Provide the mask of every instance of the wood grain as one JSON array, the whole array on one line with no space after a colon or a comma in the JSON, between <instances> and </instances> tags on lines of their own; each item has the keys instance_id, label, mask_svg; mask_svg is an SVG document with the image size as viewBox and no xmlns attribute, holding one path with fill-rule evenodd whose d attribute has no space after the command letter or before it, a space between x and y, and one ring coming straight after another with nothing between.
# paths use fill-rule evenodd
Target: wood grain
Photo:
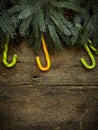
<instances>
[{"instance_id":1,"label":"wood grain","mask_svg":"<svg viewBox=\"0 0 98 130\"><path fill-rule=\"evenodd\" d=\"M56 54L50 56L51 58L51 68L48 72L44 73L39 70L36 64L36 63L35 59L36 55L34 55L33 48L29 47L25 42L22 42L21 45L16 48L15 47L17 46L14 46L15 49L12 53L11 49L9 52L11 53L9 58L11 61L12 56L15 51L18 55L18 62L14 68L10 69L5 68L3 64L2 63L2 56L1 54L0 63L0 85L23 85L33 84L36 85L53 85L51 86L60 85L83 85L88 85L97 86L98 84L98 56L95 55L95 58L97 63L96 68L92 70L88 70L83 67L80 62L80 58L82 57L86 57L84 58L87 59L88 64L90 62L88 57L85 51L76 49L64 49L64 51L60 53L56 53ZM45 65L44 57L42 53L40 51L40 57L43 65Z\"/></svg>"},{"instance_id":2,"label":"wood grain","mask_svg":"<svg viewBox=\"0 0 98 130\"><path fill-rule=\"evenodd\" d=\"M88 70L84 68L79 61L81 57L85 57L88 63L90 63L89 59L87 55L83 49L78 49L72 48L64 49L64 51L60 53L57 52L53 55L51 55L51 68L47 73L42 72L37 68L35 59L36 55L35 55L32 47L28 46L27 42L23 41L20 45L16 46L17 45L10 46L8 57L8 61L11 61L13 54L16 53L18 54L18 60L16 66L10 69L4 67L2 60L2 52L0 55L0 130L97 130L98 128L97 121L98 123L98 115L97 117L98 111L98 56L95 57L97 64L96 68L92 70ZM42 52L39 52L41 60L43 65L45 65L44 57Z\"/></svg>"},{"instance_id":3,"label":"wood grain","mask_svg":"<svg viewBox=\"0 0 98 130\"><path fill-rule=\"evenodd\" d=\"M19 130L42 130L40 129L47 130L56 130L54 129L58 128L61 130L70 130L72 129L77 130L81 130L81 126L83 130L89 128L88 130L96 130L93 128L97 128L97 117L96 115L98 111L96 104L98 104L98 91L97 91L93 89L93 91L89 90L83 91L81 89L75 90L66 90L66 87L71 87L69 86L59 86L54 88L50 86L41 88L36 86L25 86L7 86L6 89L3 86L0 90L0 110L1 120L0 125L1 123L1 128L5 130L14 130L12 129ZM82 122L82 127L81 125Z\"/></svg>"}]
</instances>

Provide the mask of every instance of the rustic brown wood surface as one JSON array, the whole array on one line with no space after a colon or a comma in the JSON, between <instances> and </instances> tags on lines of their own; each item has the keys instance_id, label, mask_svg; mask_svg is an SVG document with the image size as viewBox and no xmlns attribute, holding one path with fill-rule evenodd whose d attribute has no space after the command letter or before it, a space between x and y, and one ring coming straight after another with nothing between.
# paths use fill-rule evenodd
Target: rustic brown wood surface
<instances>
[{"instance_id":1,"label":"rustic brown wood surface","mask_svg":"<svg viewBox=\"0 0 98 130\"><path fill-rule=\"evenodd\" d=\"M78 49L64 49L64 51L60 53L56 53L50 56L51 58L51 69L47 72L42 72L37 68L35 58L34 52L32 47L28 46L27 42L22 42L19 46L14 45L9 48L9 54L8 60L11 60L14 53L18 53L18 59L17 63L15 67L9 69L5 67L2 62L2 54L0 51L0 130L97 130L98 128L97 121L98 123L98 115L97 117L98 111L98 56L95 55L95 57L97 64L94 70L88 70L83 67L80 62L80 57L84 57L90 65L90 62L88 56L84 50ZM45 65L45 61L42 52L38 52L40 57L43 65Z\"/></svg>"}]
</instances>

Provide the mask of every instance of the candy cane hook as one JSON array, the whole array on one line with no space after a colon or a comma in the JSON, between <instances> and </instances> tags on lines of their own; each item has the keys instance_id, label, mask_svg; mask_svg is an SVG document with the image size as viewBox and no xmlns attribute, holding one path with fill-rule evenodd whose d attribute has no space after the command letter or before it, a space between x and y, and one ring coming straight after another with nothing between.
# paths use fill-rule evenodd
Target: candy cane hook
<instances>
[{"instance_id":1,"label":"candy cane hook","mask_svg":"<svg viewBox=\"0 0 98 130\"><path fill-rule=\"evenodd\" d=\"M8 50L9 40L9 36L7 36L6 42L4 47L3 58L3 63L7 68L11 68L11 67L15 66L15 65L17 61L17 55L15 53L13 56L12 62L10 63L7 62L7 56Z\"/></svg>"},{"instance_id":2,"label":"candy cane hook","mask_svg":"<svg viewBox=\"0 0 98 130\"><path fill-rule=\"evenodd\" d=\"M46 44L44 38L44 36L42 36L42 45L44 52L47 64L46 67L43 67L40 61L40 57L38 56L36 57L36 61L39 69L43 71L48 71L49 70L51 65L50 60L50 59L47 49Z\"/></svg>"}]
</instances>

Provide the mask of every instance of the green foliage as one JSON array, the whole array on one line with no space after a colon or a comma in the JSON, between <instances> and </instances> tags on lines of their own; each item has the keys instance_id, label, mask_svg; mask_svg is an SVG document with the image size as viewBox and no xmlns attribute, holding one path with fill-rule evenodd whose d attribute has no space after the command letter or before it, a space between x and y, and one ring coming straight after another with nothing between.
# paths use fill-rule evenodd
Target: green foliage
<instances>
[{"instance_id":1,"label":"green foliage","mask_svg":"<svg viewBox=\"0 0 98 130\"><path fill-rule=\"evenodd\" d=\"M74 45L84 45L88 39L89 37L93 40L95 45L98 45L98 39L97 41L98 33L98 27L97 23L98 19L98 4L97 0L1 0L0 3L0 28L4 34L9 35L12 37L17 34L17 29L21 36L27 36L31 39L33 44L37 51L41 46L41 37L43 33L44 35L49 48L53 47L59 50L62 48L62 42L69 46ZM72 17L70 20L70 12L72 12ZM69 12L69 16L65 16L67 12Z\"/></svg>"},{"instance_id":2,"label":"green foliage","mask_svg":"<svg viewBox=\"0 0 98 130\"><path fill-rule=\"evenodd\" d=\"M3 48L3 37L4 35L1 29L0 30L0 48Z\"/></svg>"},{"instance_id":3,"label":"green foliage","mask_svg":"<svg viewBox=\"0 0 98 130\"><path fill-rule=\"evenodd\" d=\"M33 40L32 38L33 44L36 44L36 41L41 41L41 36L44 32L45 35L46 31L48 31L48 35L50 35L52 45L56 46L55 47L55 48L60 49L62 48L61 39L60 41L59 35L57 31L58 30L60 30L64 35L68 37L72 35L75 35L75 31L74 27L71 22L67 20L64 16L64 9L70 9L74 11L76 12L74 13L83 13L84 11L85 10L81 7L80 7L73 3L67 2L63 2L55 0L28 0L20 0L20 1L17 6L12 7L9 11L12 15L14 14L18 14L18 18L21 23L19 28L19 32L22 36L27 35L31 38L33 34ZM40 40L37 39L39 39L40 37ZM35 45L36 46L39 44ZM39 46L40 48L40 45Z\"/></svg>"},{"instance_id":4,"label":"green foliage","mask_svg":"<svg viewBox=\"0 0 98 130\"><path fill-rule=\"evenodd\" d=\"M2 31L5 35L8 35L13 36L15 32L16 27L18 22L16 15L11 15L8 11L8 9L12 7L16 4L17 4L17 1L15 0L9 0L11 1L7 0L1 0L0 3L1 7L0 5L0 27Z\"/></svg>"},{"instance_id":5,"label":"green foliage","mask_svg":"<svg viewBox=\"0 0 98 130\"><path fill-rule=\"evenodd\" d=\"M72 40L70 41L74 42L73 44L78 42L75 41L78 41L79 46L80 44L83 45L86 43L87 43L88 38L89 39L93 39L92 40L94 44L94 45L98 47L98 38L97 40L98 34L98 23L97 25L98 19L98 1L96 0L81 0L80 2L77 0L70 0L72 1L76 1L74 2L78 3L78 5L84 8L85 8L85 12L84 13L79 15L75 15L74 20L73 22L75 26L77 29L77 37L74 41L73 39L76 37L72 37Z\"/></svg>"}]
</instances>

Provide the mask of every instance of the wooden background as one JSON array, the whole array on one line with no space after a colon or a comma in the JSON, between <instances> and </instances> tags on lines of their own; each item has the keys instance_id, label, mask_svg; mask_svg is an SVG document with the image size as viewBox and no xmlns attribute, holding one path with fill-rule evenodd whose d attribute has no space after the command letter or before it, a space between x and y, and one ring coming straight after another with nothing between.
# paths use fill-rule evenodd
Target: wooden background
<instances>
[{"instance_id":1,"label":"wooden background","mask_svg":"<svg viewBox=\"0 0 98 130\"><path fill-rule=\"evenodd\" d=\"M27 45L29 44L23 41L20 45L14 45L9 48L9 61L11 60L14 53L18 53L18 58L17 65L13 68L5 68L2 62L2 52L0 52L0 130L97 130L98 128L98 115L97 117L98 111L98 56L95 57L97 64L96 68L92 70L88 70L83 67L80 62L80 57L85 57L88 63L90 63L89 59L87 55L84 50L80 49L64 49L64 51L60 53L56 53L50 56L51 58L51 69L47 72L42 72L37 68L35 60L36 55L34 55L33 48ZM40 51L40 57L43 64L45 66L44 56Z\"/></svg>"}]
</instances>

